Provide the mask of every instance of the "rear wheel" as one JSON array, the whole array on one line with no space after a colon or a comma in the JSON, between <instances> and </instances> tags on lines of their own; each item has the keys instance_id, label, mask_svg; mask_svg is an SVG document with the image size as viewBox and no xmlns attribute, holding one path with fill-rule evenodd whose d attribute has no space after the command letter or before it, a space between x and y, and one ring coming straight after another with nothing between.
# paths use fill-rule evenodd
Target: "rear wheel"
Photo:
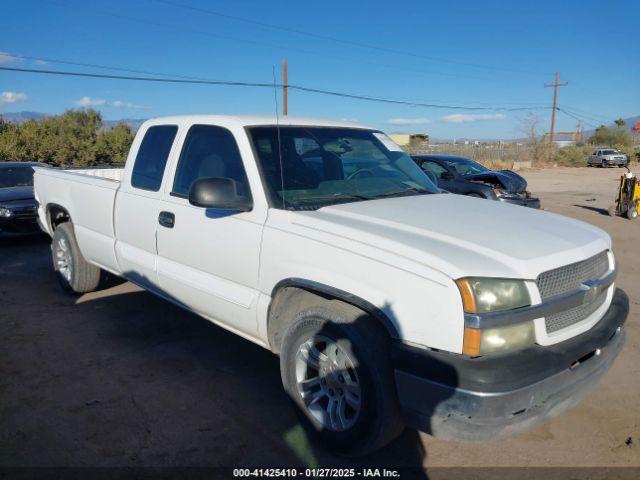
<instances>
[{"instance_id":1,"label":"rear wheel","mask_svg":"<svg viewBox=\"0 0 640 480\"><path fill-rule=\"evenodd\" d=\"M392 370L389 361L389 337L375 320L356 308L336 301L331 303L331 308L314 307L299 313L284 335L280 358L282 379L285 390L300 412L307 431L316 436L325 448L344 455L355 456L371 453L393 440L402 430Z\"/></svg>"},{"instance_id":2,"label":"rear wheel","mask_svg":"<svg viewBox=\"0 0 640 480\"><path fill-rule=\"evenodd\" d=\"M59 282L64 290L68 292L77 294L89 292L95 290L99 283L101 270L100 268L87 262L82 255L78 246L73 229L73 226L69 221L58 226L54 233L51 246L52 252L53 266Z\"/></svg>"},{"instance_id":3,"label":"rear wheel","mask_svg":"<svg viewBox=\"0 0 640 480\"><path fill-rule=\"evenodd\" d=\"M632 203L634 204L630 204L627 210L626 214L627 218L632 220L637 218L638 216L638 212L637 203Z\"/></svg>"}]
</instances>

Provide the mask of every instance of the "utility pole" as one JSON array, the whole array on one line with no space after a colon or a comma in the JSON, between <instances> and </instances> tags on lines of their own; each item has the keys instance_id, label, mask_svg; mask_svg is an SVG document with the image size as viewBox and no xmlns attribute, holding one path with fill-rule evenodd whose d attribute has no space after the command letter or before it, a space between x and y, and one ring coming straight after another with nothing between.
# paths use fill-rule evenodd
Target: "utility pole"
<instances>
[{"instance_id":1,"label":"utility pole","mask_svg":"<svg viewBox=\"0 0 640 480\"><path fill-rule=\"evenodd\" d=\"M558 87L567 86L568 82L560 84L558 81L558 73L556 70L555 75L555 79L553 84L545 84L545 87L553 87L554 91L553 104L551 118L551 123L549 139L550 139L549 143L552 147L554 139L555 117L555 113L557 109L557 91Z\"/></svg>"},{"instance_id":2,"label":"utility pole","mask_svg":"<svg viewBox=\"0 0 640 480\"><path fill-rule=\"evenodd\" d=\"M287 86L288 82L288 64L287 59L284 59L283 64L283 115L286 116L288 115L288 90Z\"/></svg>"}]
</instances>

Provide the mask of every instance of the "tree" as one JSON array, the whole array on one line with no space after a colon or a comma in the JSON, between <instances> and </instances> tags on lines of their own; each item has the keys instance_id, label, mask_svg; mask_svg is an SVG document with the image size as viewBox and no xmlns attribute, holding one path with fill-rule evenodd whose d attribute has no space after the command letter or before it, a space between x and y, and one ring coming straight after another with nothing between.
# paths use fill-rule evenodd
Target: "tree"
<instances>
[{"instance_id":1,"label":"tree","mask_svg":"<svg viewBox=\"0 0 640 480\"><path fill-rule=\"evenodd\" d=\"M4 122L0 123L0 161L40 161L55 166L86 166L124 162L129 147L134 137L128 126L120 123L111 129L104 129L100 112L90 109L79 110L68 110L58 116L49 116L39 121L31 120L19 125Z\"/></svg>"},{"instance_id":2,"label":"tree","mask_svg":"<svg viewBox=\"0 0 640 480\"><path fill-rule=\"evenodd\" d=\"M111 129L99 131L96 143L95 159L98 164L120 164L125 162L128 154L129 148L133 140L134 136L129 127L124 124L118 124Z\"/></svg>"},{"instance_id":3,"label":"tree","mask_svg":"<svg viewBox=\"0 0 640 480\"><path fill-rule=\"evenodd\" d=\"M601 126L597 128L594 133L589 139L589 143L595 146L611 147L622 150L627 150L631 149L633 144L632 137L626 129L623 120L623 125L618 125L615 127L611 127Z\"/></svg>"},{"instance_id":4,"label":"tree","mask_svg":"<svg viewBox=\"0 0 640 480\"><path fill-rule=\"evenodd\" d=\"M617 127L624 127L626 124L625 120L621 118L614 121L614 122Z\"/></svg>"},{"instance_id":5,"label":"tree","mask_svg":"<svg viewBox=\"0 0 640 480\"><path fill-rule=\"evenodd\" d=\"M535 114L530 113L525 117L520 120L520 129L523 134L526 135L531 154L531 160L533 164L544 163L549 159L549 148L544 143L544 139L539 133L539 126L540 120Z\"/></svg>"}]
</instances>

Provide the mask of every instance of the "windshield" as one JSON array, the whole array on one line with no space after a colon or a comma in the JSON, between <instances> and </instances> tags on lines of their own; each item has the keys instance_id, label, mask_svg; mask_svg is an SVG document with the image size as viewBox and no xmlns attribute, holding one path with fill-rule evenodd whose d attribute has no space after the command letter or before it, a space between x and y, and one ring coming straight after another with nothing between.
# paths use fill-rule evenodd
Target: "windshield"
<instances>
[{"instance_id":1,"label":"windshield","mask_svg":"<svg viewBox=\"0 0 640 480\"><path fill-rule=\"evenodd\" d=\"M471 160L465 159L457 159L455 160L445 160L446 164L457 171L460 175L464 177L473 175L481 173L488 171L488 169L482 165Z\"/></svg>"},{"instance_id":2,"label":"windshield","mask_svg":"<svg viewBox=\"0 0 640 480\"><path fill-rule=\"evenodd\" d=\"M275 208L296 209L313 209L332 204L375 199L384 197L438 193L439 189L421 170L409 156L398 147L385 135L379 132L349 128L315 127L280 127L267 126L248 128L272 204Z\"/></svg>"},{"instance_id":3,"label":"windshield","mask_svg":"<svg viewBox=\"0 0 640 480\"><path fill-rule=\"evenodd\" d=\"M23 186L33 186L33 178L34 170L30 167L23 166L15 167L0 167L0 188L16 187Z\"/></svg>"}]
</instances>

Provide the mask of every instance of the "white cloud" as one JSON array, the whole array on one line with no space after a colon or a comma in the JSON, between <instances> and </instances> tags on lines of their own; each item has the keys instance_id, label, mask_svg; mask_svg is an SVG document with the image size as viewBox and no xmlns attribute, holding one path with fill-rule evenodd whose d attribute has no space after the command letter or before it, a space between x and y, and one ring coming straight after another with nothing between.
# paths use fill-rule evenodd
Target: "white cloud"
<instances>
[{"instance_id":1,"label":"white cloud","mask_svg":"<svg viewBox=\"0 0 640 480\"><path fill-rule=\"evenodd\" d=\"M39 60L35 60L34 63L37 65L46 65L50 64L46 61L42 60L37 59Z\"/></svg>"},{"instance_id":2,"label":"white cloud","mask_svg":"<svg viewBox=\"0 0 640 480\"><path fill-rule=\"evenodd\" d=\"M25 93L13 92L5 91L0 94L0 104L7 104L14 103L22 101L26 101L28 97Z\"/></svg>"},{"instance_id":3,"label":"white cloud","mask_svg":"<svg viewBox=\"0 0 640 480\"><path fill-rule=\"evenodd\" d=\"M344 122L354 122L352 123L358 122L358 119L356 118L341 118L340 120Z\"/></svg>"},{"instance_id":4,"label":"white cloud","mask_svg":"<svg viewBox=\"0 0 640 480\"><path fill-rule=\"evenodd\" d=\"M431 120L426 118L394 118L386 121L385 123L391 125L401 126L412 125L424 125L432 122Z\"/></svg>"},{"instance_id":5,"label":"white cloud","mask_svg":"<svg viewBox=\"0 0 640 480\"><path fill-rule=\"evenodd\" d=\"M454 114L443 117L442 120L447 123L466 123L479 121L492 120L501 120L507 117L505 114Z\"/></svg>"},{"instance_id":6,"label":"white cloud","mask_svg":"<svg viewBox=\"0 0 640 480\"><path fill-rule=\"evenodd\" d=\"M82 107L88 107L101 106L105 104L106 100L102 99L87 97L89 96L85 96L80 99L74 102L77 106Z\"/></svg>"},{"instance_id":7,"label":"white cloud","mask_svg":"<svg viewBox=\"0 0 640 480\"><path fill-rule=\"evenodd\" d=\"M126 102L124 102L119 100L115 100L115 101L108 102L110 106L116 108L138 109L149 109L152 107Z\"/></svg>"},{"instance_id":8,"label":"white cloud","mask_svg":"<svg viewBox=\"0 0 640 480\"><path fill-rule=\"evenodd\" d=\"M5 52L0 52L0 63L11 63L20 60L19 58L12 56Z\"/></svg>"}]
</instances>

